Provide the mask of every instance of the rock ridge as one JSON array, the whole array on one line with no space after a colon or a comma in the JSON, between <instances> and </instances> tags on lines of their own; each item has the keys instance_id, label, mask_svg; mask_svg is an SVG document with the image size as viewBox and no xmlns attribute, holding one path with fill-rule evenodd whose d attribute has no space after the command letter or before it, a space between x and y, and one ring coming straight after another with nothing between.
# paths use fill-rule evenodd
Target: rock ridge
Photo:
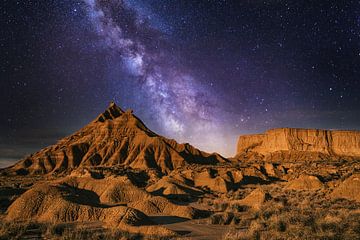
<instances>
[{"instance_id":1,"label":"rock ridge","mask_svg":"<svg viewBox=\"0 0 360 240\"><path fill-rule=\"evenodd\" d=\"M311 129L289 128L277 128L268 130L262 134L242 135L239 138L237 146L237 155L248 153L253 153L260 154L264 156L268 156L277 152L288 153L314 153L329 156L341 156L360 157L360 131L344 130L333 130Z\"/></svg>"},{"instance_id":2,"label":"rock ridge","mask_svg":"<svg viewBox=\"0 0 360 240\"><path fill-rule=\"evenodd\" d=\"M149 168L153 168L158 170L165 174L177 168L191 163L202 164L215 164L226 160L218 154L211 154L203 152L188 144L179 144L174 140L163 137L151 131L145 125L131 110L124 111L112 102L109 107L93 121L78 131L71 135L60 140L56 143L26 157L14 165L1 171L1 173L10 174L45 174L50 173L54 174L70 172L79 167L90 166L122 166L144 170Z\"/></svg>"}]
</instances>

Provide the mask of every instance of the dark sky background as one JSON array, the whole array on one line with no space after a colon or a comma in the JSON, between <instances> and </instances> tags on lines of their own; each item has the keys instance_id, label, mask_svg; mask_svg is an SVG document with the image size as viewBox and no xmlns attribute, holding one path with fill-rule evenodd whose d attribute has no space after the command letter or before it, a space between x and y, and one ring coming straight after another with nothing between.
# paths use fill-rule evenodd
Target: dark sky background
<instances>
[{"instance_id":1,"label":"dark sky background","mask_svg":"<svg viewBox=\"0 0 360 240\"><path fill-rule=\"evenodd\" d=\"M292 1L272 0L268 1L248 0L221 1L147 0L89 0L81 1L69 0L25 1L3 0L0 5L1 19L0 34L1 61L0 70L0 165L4 166L65 136L85 125L106 108L110 101L114 100L124 109L130 108L155 132L182 142L188 142L206 151L216 151L228 156L234 156L237 136L241 134L261 132L269 128L290 127L337 129L360 129L360 1L312 1L296 0Z\"/></svg>"}]
</instances>

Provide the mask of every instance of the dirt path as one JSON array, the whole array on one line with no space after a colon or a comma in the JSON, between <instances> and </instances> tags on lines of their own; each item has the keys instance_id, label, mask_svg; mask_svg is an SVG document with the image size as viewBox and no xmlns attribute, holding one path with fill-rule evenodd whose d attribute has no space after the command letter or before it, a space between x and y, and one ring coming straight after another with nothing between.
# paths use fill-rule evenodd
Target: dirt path
<instances>
[{"instance_id":1,"label":"dirt path","mask_svg":"<svg viewBox=\"0 0 360 240\"><path fill-rule=\"evenodd\" d=\"M198 224L196 220L187 220L189 221L172 222L174 223L165 224L162 222L163 226L167 228L177 232L182 236L187 239L200 240L220 240L224 239L224 235L225 235L229 228L228 226L212 225L199 223Z\"/></svg>"}]
</instances>

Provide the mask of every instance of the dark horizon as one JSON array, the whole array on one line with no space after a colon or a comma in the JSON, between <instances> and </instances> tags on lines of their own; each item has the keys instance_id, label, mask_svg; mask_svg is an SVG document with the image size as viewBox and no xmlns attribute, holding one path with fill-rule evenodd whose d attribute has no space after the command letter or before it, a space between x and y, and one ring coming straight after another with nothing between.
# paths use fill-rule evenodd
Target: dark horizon
<instances>
[{"instance_id":1,"label":"dark horizon","mask_svg":"<svg viewBox=\"0 0 360 240\"><path fill-rule=\"evenodd\" d=\"M0 117L0 167L7 165L72 133L87 124L106 108L109 102L113 100L124 110L130 108L154 132L181 142L187 142L204 151L220 153L227 157L235 154L236 142L239 134L260 133L268 129L285 127L350 130L360 130L360 6L358 1L337 2L333 1L310 2L306 1L195 1L113 0L107 1L87 0L83 1L53 0L42 2L6 1L0 6L4 19L1 24L1 57L0 105L3 112Z\"/></svg>"}]
</instances>

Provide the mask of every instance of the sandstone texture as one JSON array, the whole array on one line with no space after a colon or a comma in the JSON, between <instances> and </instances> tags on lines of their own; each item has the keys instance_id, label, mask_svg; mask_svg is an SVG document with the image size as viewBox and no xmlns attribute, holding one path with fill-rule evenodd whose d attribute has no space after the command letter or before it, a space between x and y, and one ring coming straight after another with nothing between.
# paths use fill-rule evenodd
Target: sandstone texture
<instances>
[{"instance_id":1,"label":"sandstone texture","mask_svg":"<svg viewBox=\"0 0 360 240\"><path fill-rule=\"evenodd\" d=\"M98 202L95 195L88 191L84 190L75 189L62 184L39 184L20 196L9 208L5 220L27 220L51 222L95 221L101 221L114 227L120 227L123 225L141 225L148 221L147 216L141 212L137 210L123 206L105 207Z\"/></svg>"},{"instance_id":2,"label":"sandstone texture","mask_svg":"<svg viewBox=\"0 0 360 240\"><path fill-rule=\"evenodd\" d=\"M238 204L248 206L256 210L258 210L263 206L265 202L271 199L271 196L261 188L256 188L258 189L253 190L250 194L243 199L241 200L233 201L232 204Z\"/></svg>"},{"instance_id":3,"label":"sandstone texture","mask_svg":"<svg viewBox=\"0 0 360 240\"><path fill-rule=\"evenodd\" d=\"M262 134L244 135L240 136L237 145L237 156L243 156L248 155L248 157L261 156L268 160L279 159L287 159L316 160L331 157L339 156L360 157L360 131L325 130L313 129L278 128L280 129L271 129Z\"/></svg>"},{"instance_id":4,"label":"sandstone texture","mask_svg":"<svg viewBox=\"0 0 360 240\"><path fill-rule=\"evenodd\" d=\"M143 169L154 168L165 173L190 163L207 164L215 164L226 160L218 154L208 154L197 149L188 144L179 144L174 140L165 138L156 134L147 128L142 121L135 116L130 110L125 112L112 102L109 107L92 122L72 135L62 139L57 143L27 157L13 166L5 170L5 172L19 174L41 174L52 173L57 174L71 171L81 166L108 166L125 165L134 168Z\"/></svg>"},{"instance_id":5,"label":"sandstone texture","mask_svg":"<svg viewBox=\"0 0 360 240\"><path fill-rule=\"evenodd\" d=\"M181 144L152 132L130 111L123 111L113 103L104 112L82 129L52 145L21 160L13 166L0 170L0 239L215 239L223 239L227 230L231 231L224 239L289 239L321 239L357 239L360 220L360 183L359 132L295 129L273 129L263 134L240 136L237 154L236 158L226 159L217 154L204 153L188 144ZM84 225L88 235L67 235ZM113 238L103 235L110 231L124 234ZM14 235L6 235L9 229L16 229ZM18 223L32 223L26 227L18 227ZM313 229L319 229L322 235L316 235ZM43 224L38 230L33 228L38 224ZM58 228L68 229L62 232ZM43 226L51 226L47 230Z\"/></svg>"},{"instance_id":6,"label":"sandstone texture","mask_svg":"<svg viewBox=\"0 0 360 240\"><path fill-rule=\"evenodd\" d=\"M332 193L331 196L335 198L343 198L353 200L360 202L360 173L358 173L352 175L344 181L337 187L335 189Z\"/></svg>"},{"instance_id":7,"label":"sandstone texture","mask_svg":"<svg viewBox=\"0 0 360 240\"><path fill-rule=\"evenodd\" d=\"M228 184L225 179L220 176L212 176L210 172L211 171L202 171L204 172L197 173L195 174L194 179L194 185L197 187L206 187L213 191L220 192L226 192L230 189Z\"/></svg>"},{"instance_id":8,"label":"sandstone texture","mask_svg":"<svg viewBox=\"0 0 360 240\"><path fill-rule=\"evenodd\" d=\"M194 187L190 186L185 183L186 179L175 179L171 177L165 176L163 178L146 188L147 191L154 194L160 194L165 195L171 197L175 197L192 196L201 195L202 191Z\"/></svg>"},{"instance_id":9,"label":"sandstone texture","mask_svg":"<svg viewBox=\"0 0 360 240\"><path fill-rule=\"evenodd\" d=\"M293 180L288 183L286 187L287 189L300 190L316 190L320 189L324 187L323 183L315 176L307 175L304 174Z\"/></svg>"}]
</instances>

